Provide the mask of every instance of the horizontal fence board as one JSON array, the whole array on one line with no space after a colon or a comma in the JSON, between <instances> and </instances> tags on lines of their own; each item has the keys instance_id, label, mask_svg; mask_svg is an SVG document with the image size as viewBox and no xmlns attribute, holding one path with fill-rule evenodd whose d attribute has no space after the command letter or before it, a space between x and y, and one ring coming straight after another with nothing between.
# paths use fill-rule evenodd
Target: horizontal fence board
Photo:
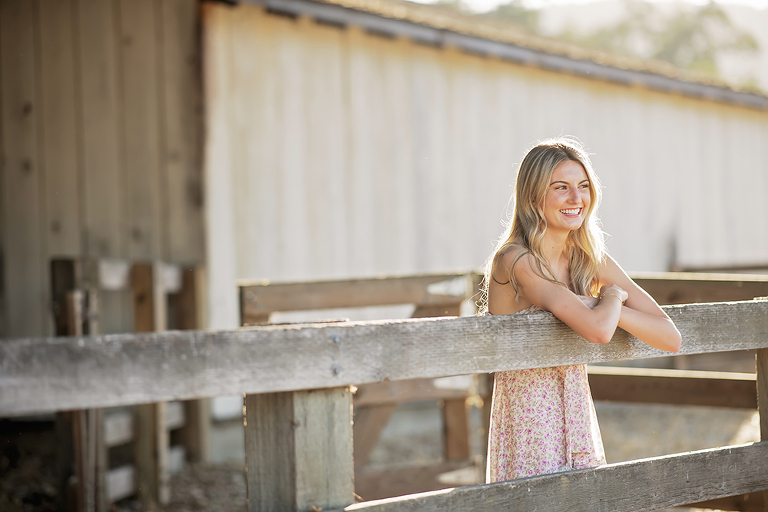
<instances>
[{"instance_id":1,"label":"horizontal fence board","mask_svg":"<svg viewBox=\"0 0 768 512\"><path fill-rule=\"evenodd\" d=\"M670 272L668 273L633 273L631 276L635 282L651 295L660 304L672 304L718 302L746 300L768 296L768 276L747 274L701 273Z\"/></svg>"},{"instance_id":2,"label":"horizontal fence board","mask_svg":"<svg viewBox=\"0 0 768 512\"><path fill-rule=\"evenodd\" d=\"M388 404L397 404L409 402L436 400L465 399L470 396L469 388L446 388L437 386L434 379L417 379L413 380L364 384L359 386L354 396L354 406L359 407Z\"/></svg>"},{"instance_id":3,"label":"horizontal fence board","mask_svg":"<svg viewBox=\"0 0 768 512\"><path fill-rule=\"evenodd\" d=\"M346 507L345 511L360 510L382 512L394 511L401 512L458 511L471 510L475 512L507 510L566 510L570 512L642 512L768 489L768 442L754 444L713 449L615 464L601 467L485 485L462 487L357 504Z\"/></svg>"},{"instance_id":4,"label":"horizontal fence board","mask_svg":"<svg viewBox=\"0 0 768 512\"><path fill-rule=\"evenodd\" d=\"M229 331L177 331L66 338L11 339L0 344L0 416L228 395L325 388L395 380L438 377L516 369L661 357L669 354L647 346L619 329L609 345L590 344L548 313L526 315L397 320L294 326L267 326ZM682 355L768 347L768 301L741 302L671 306L664 307L683 335Z\"/></svg>"},{"instance_id":5,"label":"horizontal fence board","mask_svg":"<svg viewBox=\"0 0 768 512\"><path fill-rule=\"evenodd\" d=\"M647 403L757 409L756 385L756 374L720 372L593 366L589 369L589 382L593 399L634 403Z\"/></svg>"},{"instance_id":6,"label":"horizontal fence board","mask_svg":"<svg viewBox=\"0 0 768 512\"><path fill-rule=\"evenodd\" d=\"M258 317L272 312L353 307L377 306L399 304L440 305L457 303L473 293L475 279L473 273L448 273L417 276L325 281L293 283L244 283L240 285L243 320L253 317Z\"/></svg>"}]
</instances>

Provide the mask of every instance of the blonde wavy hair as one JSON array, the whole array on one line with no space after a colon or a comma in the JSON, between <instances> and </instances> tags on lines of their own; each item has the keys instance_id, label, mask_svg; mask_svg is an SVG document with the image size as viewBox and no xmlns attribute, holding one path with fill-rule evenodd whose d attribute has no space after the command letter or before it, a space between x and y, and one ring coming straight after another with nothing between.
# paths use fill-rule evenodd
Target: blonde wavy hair
<instances>
[{"instance_id":1,"label":"blonde wavy hair","mask_svg":"<svg viewBox=\"0 0 768 512\"><path fill-rule=\"evenodd\" d=\"M500 238L492 255L487 261L478 309L480 314L486 314L489 284L492 270L508 248L515 245L524 248L516 256L509 269L509 280L519 297L519 286L513 274L514 266L524 254L531 254L534 259L536 272L549 281L566 287L579 295L597 295L598 269L606 254L603 232L600 227L597 211L601 197L601 187L588 156L577 139L569 138L557 138L540 141L528 151L519 167L515 188L514 212L511 221ZM542 251L542 243L547 227L544 211L544 202L554 169L566 160L577 162L584 168L588 179L591 200L580 228L569 233L567 243L570 254L570 283L562 283L555 276Z\"/></svg>"}]
</instances>

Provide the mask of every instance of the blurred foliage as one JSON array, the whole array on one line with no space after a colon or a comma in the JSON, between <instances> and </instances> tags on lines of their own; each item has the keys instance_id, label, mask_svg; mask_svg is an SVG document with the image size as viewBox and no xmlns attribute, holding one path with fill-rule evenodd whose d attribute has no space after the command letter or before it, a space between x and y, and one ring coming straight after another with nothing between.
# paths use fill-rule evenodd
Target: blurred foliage
<instances>
[{"instance_id":1,"label":"blurred foliage","mask_svg":"<svg viewBox=\"0 0 768 512\"><path fill-rule=\"evenodd\" d=\"M717 66L717 56L725 53L751 56L759 54L759 45L752 35L736 26L721 7L712 2L702 6L671 10L640 0L623 0L625 5L624 14L616 23L585 33L569 27L556 37L579 45L619 54L668 62L679 67L704 73L716 78L721 78ZM480 15L487 17L512 22L534 32L539 32L539 10L524 7L523 0L512 0ZM439 5L472 14L463 0L438 0Z\"/></svg>"},{"instance_id":2,"label":"blurred foliage","mask_svg":"<svg viewBox=\"0 0 768 512\"><path fill-rule=\"evenodd\" d=\"M511 0L509 3L497 5L497 9L479 14L482 16L515 23L524 27L534 32L538 32L539 28L539 10L526 8L523 4L522 0ZM478 14L471 11L467 5L463 0L437 0L436 5L454 9L472 15Z\"/></svg>"},{"instance_id":3,"label":"blurred foliage","mask_svg":"<svg viewBox=\"0 0 768 512\"><path fill-rule=\"evenodd\" d=\"M682 68L703 72L715 77L719 76L716 60L717 55L724 52L754 55L759 51L759 45L753 36L735 26L726 13L714 2L691 10L679 10L665 16L657 6L641 1L626 1L626 15L617 23L588 34L580 34L568 29L560 37L582 45L618 53L668 62Z\"/></svg>"},{"instance_id":4,"label":"blurred foliage","mask_svg":"<svg viewBox=\"0 0 768 512\"><path fill-rule=\"evenodd\" d=\"M501 4L495 9L483 14L485 16L516 23L536 32L539 30L539 14L538 10L525 8L521 0L511 0L509 3Z\"/></svg>"}]
</instances>

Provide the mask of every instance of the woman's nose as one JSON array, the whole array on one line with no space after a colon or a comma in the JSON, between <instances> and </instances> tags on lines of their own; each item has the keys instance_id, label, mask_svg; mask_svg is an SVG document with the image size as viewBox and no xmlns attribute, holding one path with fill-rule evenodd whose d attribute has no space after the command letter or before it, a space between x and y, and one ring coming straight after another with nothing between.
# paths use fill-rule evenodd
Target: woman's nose
<instances>
[{"instance_id":1,"label":"woman's nose","mask_svg":"<svg viewBox=\"0 0 768 512\"><path fill-rule=\"evenodd\" d=\"M568 195L568 200L571 202L576 203L574 202L579 202L580 197L578 191L579 190L575 188L571 188Z\"/></svg>"}]
</instances>

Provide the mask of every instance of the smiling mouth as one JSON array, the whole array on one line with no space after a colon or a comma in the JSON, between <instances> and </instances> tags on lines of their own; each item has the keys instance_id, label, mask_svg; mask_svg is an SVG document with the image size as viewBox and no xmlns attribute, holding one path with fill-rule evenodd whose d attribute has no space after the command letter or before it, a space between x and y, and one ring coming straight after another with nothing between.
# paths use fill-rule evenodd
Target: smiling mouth
<instances>
[{"instance_id":1,"label":"smiling mouth","mask_svg":"<svg viewBox=\"0 0 768 512\"><path fill-rule=\"evenodd\" d=\"M560 212L567 216L577 216L581 214L582 208L574 208L570 209L566 209L560 210Z\"/></svg>"}]
</instances>

